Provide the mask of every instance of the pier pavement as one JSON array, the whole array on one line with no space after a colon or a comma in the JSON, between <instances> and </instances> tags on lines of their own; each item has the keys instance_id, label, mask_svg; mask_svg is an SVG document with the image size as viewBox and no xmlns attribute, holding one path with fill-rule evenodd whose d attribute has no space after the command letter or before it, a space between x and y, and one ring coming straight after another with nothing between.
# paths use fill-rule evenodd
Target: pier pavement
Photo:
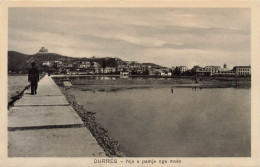
<instances>
[{"instance_id":1,"label":"pier pavement","mask_svg":"<svg viewBox=\"0 0 260 167\"><path fill-rule=\"evenodd\" d=\"M102 157L106 156L104 152L90 132L84 125L82 121L75 111L70 105L58 87L50 76L45 75L40 81L38 85L37 95L30 95L30 89L25 91L23 97L19 100L15 102L13 107L9 109L8 114L8 156L11 157Z\"/></svg>"}]
</instances>

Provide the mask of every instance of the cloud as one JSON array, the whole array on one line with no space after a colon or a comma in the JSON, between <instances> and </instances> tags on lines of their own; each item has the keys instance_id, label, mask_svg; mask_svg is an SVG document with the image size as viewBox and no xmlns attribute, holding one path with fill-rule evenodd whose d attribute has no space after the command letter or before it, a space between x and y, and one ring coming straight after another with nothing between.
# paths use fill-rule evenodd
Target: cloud
<instances>
[{"instance_id":1,"label":"cloud","mask_svg":"<svg viewBox=\"0 0 260 167\"><path fill-rule=\"evenodd\" d=\"M219 63L219 66L225 62L234 65L243 63L250 64L250 9L242 8L213 8L209 9L205 8L9 8L9 37L8 44L9 50L19 51L23 53L32 54L38 51L41 46L47 47L49 51L74 57L86 57L91 56L104 57L108 56L121 58L125 60L135 60L156 63L167 66L178 65L206 64Z\"/></svg>"},{"instance_id":2,"label":"cloud","mask_svg":"<svg viewBox=\"0 0 260 167\"><path fill-rule=\"evenodd\" d=\"M199 65L203 66L210 65L217 65L221 66L225 63L229 65L229 67L232 67L236 65L249 65L250 63L250 54L238 52L222 51L215 51L213 52L209 50L188 49L182 50L168 49L170 48L164 49L153 48L151 49L146 49L141 51L136 54L136 59L139 61L143 62L152 61L157 62L160 64L164 64L169 67L174 66L178 66L183 65L188 67L191 68L195 65ZM232 57L232 59L226 59L226 57Z\"/></svg>"}]
</instances>

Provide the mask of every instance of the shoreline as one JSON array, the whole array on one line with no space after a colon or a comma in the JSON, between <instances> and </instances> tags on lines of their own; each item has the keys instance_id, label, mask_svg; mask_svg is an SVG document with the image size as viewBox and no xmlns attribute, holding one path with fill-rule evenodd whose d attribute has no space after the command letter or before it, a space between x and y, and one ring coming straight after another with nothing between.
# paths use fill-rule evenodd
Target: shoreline
<instances>
[{"instance_id":1,"label":"shoreline","mask_svg":"<svg viewBox=\"0 0 260 167\"><path fill-rule=\"evenodd\" d=\"M111 74L53 74L50 76L59 78L66 77L101 77L123 77L136 78L140 77L147 78L195 78L193 77L202 78L222 78L231 79L229 78L236 79L242 79L240 78L248 79L250 78L251 80L251 75L244 76L240 75L229 76L221 75L206 76L192 75L174 75L170 76L152 75L129 75Z\"/></svg>"},{"instance_id":2,"label":"shoreline","mask_svg":"<svg viewBox=\"0 0 260 167\"><path fill-rule=\"evenodd\" d=\"M66 81L70 81L74 88L80 87L81 90L86 91L108 91L106 92L121 90L129 89L148 88L160 88L164 87L171 88L197 88L201 89L212 88L251 88L251 78L202 78L197 82L192 78L139 78L122 78L114 79L116 78L97 79L81 77L53 77L61 82Z\"/></svg>"},{"instance_id":3,"label":"shoreline","mask_svg":"<svg viewBox=\"0 0 260 167\"><path fill-rule=\"evenodd\" d=\"M108 134L108 130L107 130L100 125L101 124L97 122L93 112L86 111L83 107L84 106L79 105L74 96L69 92L69 88L65 88L59 81L54 79L55 82L59 87L61 91L65 96L69 103L74 109L80 117L82 120L84 124L90 131L104 151L108 157L126 157L126 155L121 151L119 143L111 138Z\"/></svg>"}]
</instances>

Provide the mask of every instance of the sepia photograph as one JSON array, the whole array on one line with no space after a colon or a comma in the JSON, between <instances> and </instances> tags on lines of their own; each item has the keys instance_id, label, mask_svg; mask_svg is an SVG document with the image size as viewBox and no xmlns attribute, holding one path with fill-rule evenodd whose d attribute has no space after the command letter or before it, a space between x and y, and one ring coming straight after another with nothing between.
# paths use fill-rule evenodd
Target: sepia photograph
<instances>
[{"instance_id":1,"label":"sepia photograph","mask_svg":"<svg viewBox=\"0 0 260 167\"><path fill-rule=\"evenodd\" d=\"M181 165L188 158L249 158L253 157L252 142L252 86L251 80L252 68L252 9L248 7L163 7L43 7L28 7L8 7L7 40L7 68L7 114L7 158L89 158L94 165L148 165Z\"/></svg>"},{"instance_id":2,"label":"sepia photograph","mask_svg":"<svg viewBox=\"0 0 260 167\"><path fill-rule=\"evenodd\" d=\"M93 8L9 8L8 40L8 94L10 98L8 118L8 150L9 156L55 156L118 156L141 157L250 157L250 88L251 84L250 47L250 9L236 9L218 8L214 9L174 8Z\"/></svg>"}]
</instances>

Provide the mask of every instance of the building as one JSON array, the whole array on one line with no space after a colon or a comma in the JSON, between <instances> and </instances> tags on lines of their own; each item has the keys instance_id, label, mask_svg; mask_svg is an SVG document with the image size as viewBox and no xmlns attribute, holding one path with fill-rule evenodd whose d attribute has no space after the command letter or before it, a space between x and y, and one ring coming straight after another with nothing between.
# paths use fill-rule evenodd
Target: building
<instances>
[{"instance_id":1,"label":"building","mask_svg":"<svg viewBox=\"0 0 260 167\"><path fill-rule=\"evenodd\" d=\"M175 69L175 71L176 73L181 75L182 74L188 70L189 69L185 66L177 66Z\"/></svg>"},{"instance_id":2,"label":"building","mask_svg":"<svg viewBox=\"0 0 260 167\"><path fill-rule=\"evenodd\" d=\"M111 71L112 73L116 73L116 69L117 70L115 67L111 67Z\"/></svg>"},{"instance_id":3,"label":"building","mask_svg":"<svg viewBox=\"0 0 260 167\"><path fill-rule=\"evenodd\" d=\"M219 73L230 71L232 69L227 68L227 65L225 64L224 63L223 68L219 68Z\"/></svg>"},{"instance_id":4,"label":"building","mask_svg":"<svg viewBox=\"0 0 260 167\"><path fill-rule=\"evenodd\" d=\"M107 73L112 73L112 68L110 67L104 67L106 68L101 68L102 73L109 74Z\"/></svg>"},{"instance_id":5,"label":"building","mask_svg":"<svg viewBox=\"0 0 260 167\"><path fill-rule=\"evenodd\" d=\"M211 73L211 75L215 75L214 74L219 72L220 66L207 66L203 68L205 69L204 70Z\"/></svg>"},{"instance_id":6,"label":"building","mask_svg":"<svg viewBox=\"0 0 260 167\"><path fill-rule=\"evenodd\" d=\"M95 62L91 63L93 64L93 67L98 68L100 67L99 63Z\"/></svg>"},{"instance_id":7,"label":"building","mask_svg":"<svg viewBox=\"0 0 260 167\"><path fill-rule=\"evenodd\" d=\"M125 61L126 66L129 67L130 67L131 61Z\"/></svg>"},{"instance_id":8,"label":"building","mask_svg":"<svg viewBox=\"0 0 260 167\"><path fill-rule=\"evenodd\" d=\"M191 70L192 74L196 74L196 72L200 69L201 69L203 68L198 65L197 65L193 66L193 68Z\"/></svg>"},{"instance_id":9,"label":"building","mask_svg":"<svg viewBox=\"0 0 260 167\"><path fill-rule=\"evenodd\" d=\"M154 68L150 68L149 70L148 68L148 75L156 75L157 73L157 72Z\"/></svg>"},{"instance_id":10,"label":"building","mask_svg":"<svg viewBox=\"0 0 260 167\"><path fill-rule=\"evenodd\" d=\"M223 68L219 68L219 72L214 74L215 75L235 75L235 72L232 70L226 67L228 66L225 64L224 63Z\"/></svg>"},{"instance_id":11,"label":"building","mask_svg":"<svg viewBox=\"0 0 260 167\"><path fill-rule=\"evenodd\" d=\"M212 75L219 73L220 66L207 66L203 68L198 67L194 68L195 70L196 75L213 76Z\"/></svg>"},{"instance_id":12,"label":"building","mask_svg":"<svg viewBox=\"0 0 260 167\"><path fill-rule=\"evenodd\" d=\"M87 67L86 66L85 64L84 64L79 64L78 68L82 69Z\"/></svg>"},{"instance_id":13,"label":"building","mask_svg":"<svg viewBox=\"0 0 260 167\"><path fill-rule=\"evenodd\" d=\"M84 65L84 68L90 67L91 65L92 64L88 61L81 61L83 62L79 62L81 63L78 65L83 67Z\"/></svg>"},{"instance_id":14,"label":"building","mask_svg":"<svg viewBox=\"0 0 260 167\"><path fill-rule=\"evenodd\" d=\"M54 66L59 68L62 67L62 63L63 65L62 61L54 61L53 63L53 67Z\"/></svg>"},{"instance_id":15,"label":"building","mask_svg":"<svg viewBox=\"0 0 260 167\"><path fill-rule=\"evenodd\" d=\"M73 64L71 63L70 63L66 66L69 68L73 68Z\"/></svg>"},{"instance_id":16,"label":"building","mask_svg":"<svg viewBox=\"0 0 260 167\"><path fill-rule=\"evenodd\" d=\"M54 63L61 64L62 64L62 61L57 61L59 60L55 61L54 62Z\"/></svg>"},{"instance_id":17,"label":"building","mask_svg":"<svg viewBox=\"0 0 260 167\"><path fill-rule=\"evenodd\" d=\"M121 76L125 76L129 75L129 72L125 72L127 71L123 72L124 71L121 72L120 73Z\"/></svg>"},{"instance_id":18,"label":"building","mask_svg":"<svg viewBox=\"0 0 260 167\"><path fill-rule=\"evenodd\" d=\"M251 66L235 66L233 69L233 70L235 73L235 75L243 75L244 76L251 75Z\"/></svg>"},{"instance_id":19,"label":"building","mask_svg":"<svg viewBox=\"0 0 260 167\"><path fill-rule=\"evenodd\" d=\"M45 66L46 66L50 67L52 64L50 61L43 61L42 65Z\"/></svg>"},{"instance_id":20,"label":"building","mask_svg":"<svg viewBox=\"0 0 260 167\"><path fill-rule=\"evenodd\" d=\"M171 69L172 73L176 72L175 71L175 67L173 65Z\"/></svg>"},{"instance_id":21,"label":"building","mask_svg":"<svg viewBox=\"0 0 260 167\"><path fill-rule=\"evenodd\" d=\"M39 53L44 53L48 52L48 49L43 47L41 47L41 50L40 48Z\"/></svg>"},{"instance_id":22,"label":"building","mask_svg":"<svg viewBox=\"0 0 260 167\"><path fill-rule=\"evenodd\" d=\"M167 73L164 71L159 71L158 75L159 73L159 76L167 76Z\"/></svg>"},{"instance_id":23,"label":"building","mask_svg":"<svg viewBox=\"0 0 260 167\"><path fill-rule=\"evenodd\" d=\"M213 73L209 70L201 67L202 68L196 68L195 71L196 69L195 73L196 75L205 76L211 76L212 74Z\"/></svg>"},{"instance_id":24,"label":"building","mask_svg":"<svg viewBox=\"0 0 260 167\"><path fill-rule=\"evenodd\" d=\"M116 72L123 72L124 70L125 69L121 67L117 67L116 70Z\"/></svg>"},{"instance_id":25,"label":"building","mask_svg":"<svg viewBox=\"0 0 260 167\"><path fill-rule=\"evenodd\" d=\"M214 75L223 76L232 76L230 75L234 76L235 75L235 71L231 70L227 71L220 71L219 73L215 73Z\"/></svg>"}]
</instances>

